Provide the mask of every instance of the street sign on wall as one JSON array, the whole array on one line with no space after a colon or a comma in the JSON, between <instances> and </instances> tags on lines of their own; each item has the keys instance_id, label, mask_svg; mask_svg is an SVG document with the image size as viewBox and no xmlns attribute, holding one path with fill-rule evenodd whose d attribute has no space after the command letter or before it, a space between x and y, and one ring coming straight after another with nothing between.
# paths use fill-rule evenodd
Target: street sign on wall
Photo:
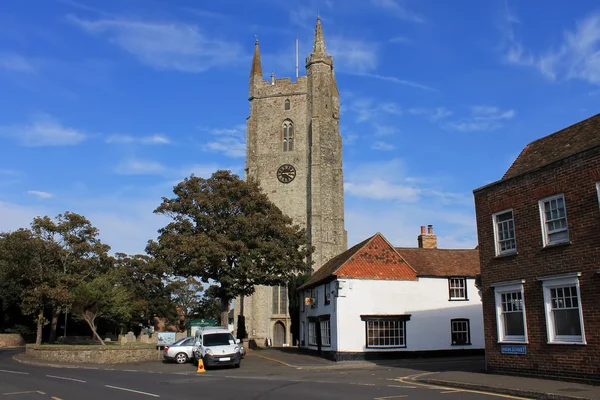
<instances>
[{"instance_id":1,"label":"street sign on wall","mask_svg":"<svg viewBox=\"0 0 600 400\"><path fill-rule=\"evenodd\" d=\"M526 346L524 345L501 345L501 353L504 354L518 354L523 355L521 354L526 354Z\"/></svg>"}]
</instances>

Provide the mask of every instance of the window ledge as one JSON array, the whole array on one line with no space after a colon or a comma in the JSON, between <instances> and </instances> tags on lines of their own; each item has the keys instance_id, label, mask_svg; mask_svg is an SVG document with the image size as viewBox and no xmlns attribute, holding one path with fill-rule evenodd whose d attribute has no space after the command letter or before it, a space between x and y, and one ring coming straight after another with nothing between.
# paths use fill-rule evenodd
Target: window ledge
<instances>
[{"instance_id":1,"label":"window ledge","mask_svg":"<svg viewBox=\"0 0 600 400\"><path fill-rule=\"evenodd\" d=\"M452 302L456 302L469 301L469 299L467 298L449 298L448 301Z\"/></svg>"},{"instance_id":2,"label":"window ledge","mask_svg":"<svg viewBox=\"0 0 600 400\"><path fill-rule=\"evenodd\" d=\"M503 340L505 341L497 341L497 344L504 345L521 344L525 345L529 344L528 340L518 341L509 341Z\"/></svg>"},{"instance_id":3,"label":"window ledge","mask_svg":"<svg viewBox=\"0 0 600 400\"><path fill-rule=\"evenodd\" d=\"M473 344L471 343L466 343L462 344L451 344L451 346L470 346Z\"/></svg>"},{"instance_id":4,"label":"window ledge","mask_svg":"<svg viewBox=\"0 0 600 400\"><path fill-rule=\"evenodd\" d=\"M558 247L567 246L572 244L572 242L570 241L563 241L565 242L560 242L556 243L548 244L542 247L542 250L546 249L550 249Z\"/></svg>"},{"instance_id":5,"label":"window ledge","mask_svg":"<svg viewBox=\"0 0 600 400\"><path fill-rule=\"evenodd\" d=\"M518 254L518 252L509 252L511 253L507 253L497 254L497 255L492 258L494 259L503 259L517 256Z\"/></svg>"},{"instance_id":6,"label":"window ledge","mask_svg":"<svg viewBox=\"0 0 600 400\"><path fill-rule=\"evenodd\" d=\"M547 342L548 345L587 345L587 342L585 341L577 342L559 341L554 341L550 342Z\"/></svg>"}]
</instances>

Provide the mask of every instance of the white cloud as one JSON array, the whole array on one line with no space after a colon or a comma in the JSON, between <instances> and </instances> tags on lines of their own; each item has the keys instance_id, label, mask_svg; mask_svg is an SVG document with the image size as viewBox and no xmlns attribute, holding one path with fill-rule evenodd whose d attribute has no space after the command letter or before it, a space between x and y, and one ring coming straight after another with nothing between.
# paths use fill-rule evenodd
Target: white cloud
<instances>
[{"instance_id":1,"label":"white cloud","mask_svg":"<svg viewBox=\"0 0 600 400\"><path fill-rule=\"evenodd\" d=\"M121 18L110 18L94 20L86 20L70 14L67 19L76 26L91 34L98 35L106 35L109 41L138 58L141 62L159 70L174 70L186 72L201 72L214 67L227 66L245 59L245 54L237 43L216 39L211 35L206 35L195 25L178 22L149 22L140 20Z\"/></svg>"},{"instance_id":2,"label":"white cloud","mask_svg":"<svg viewBox=\"0 0 600 400\"><path fill-rule=\"evenodd\" d=\"M378 51L379 47L377 43L356 39L346 38L338 36L334 36L326 39L327 50L335 59L336 70L345 73L363 73L377 69L378 63Z\"/></svg>"},{"instance_id":3,"label":"white cloud","mask_svg":"<svg viewBox=\"0 0 600 400\"><path fill-rule=\"evenodd\" d=\"M564 32L562 43L558 44L555 48L542 53L535 54L534 52L526 50L514 33L514 25L520 23L517 16L507 6L505 16L505 25L503 30L505 43L504 48L504 60L511 64L532 67L536 69L547 78L551 80L561 80L578 79L594 85L600 85L600 13L594 13L577 22L574 28Z\"/></svg>"},{"instance_id":4,"label":"white cloud","mask_svg":"<svg viewBox=\"0 0 600 400\"><path fill-rule=\"evenodd\" d=\"M392 135L398 132L397 128L393 126L388 126L375 123L374 125L373 123L375 137L376 136L385 136ZM383 143L381 142L376 142L379 143ZM384 148L379 148L382 149Z\"/></svg>"},{"instance_id":5,"label":"white cloud","mask_svg":"<svg viewBox=\"0 0 600 400\"><path fill-rule=\"evenodd\" d=\"M374 150L386 151L390 151L395 150L395 146L392 144L385 142L381 141L377 141L372 144L371 148Z\"/></svg>"},{"instance_id":6,"label":"white cloud","mask_svg":"<svg viewBox=\"0 0 600 400\"><path fill-rule=\"evenodd\" d=\"M435 108L412 108L408 110L408 113L414 115L424 115L432 121L436 121L452 116L453 112L444 107L437 107Z\"/></svg>"},{"instance_id":7,"label":"white cloud","mask_svg":"<svg viewBox=\"0 0 600 400\"><path fill-rule=\"evenodd\" d=\"M119 163L115 168L115 172L122 175L148 175L163 174L167 169L160 163L155 161L145 160L141 160L133 158L129 158Z\"/></svg>"},{"instance_id":8,"label":"white cloud","mask_svg":"<svg viewBox=\"0 0 600 400\"><path fill-rule=\"evenodd\" d=\"M513 110L502 110L497 107L480 105L471 107L471 112L469 117L463 118L458 120L446 122L443 126L446 128L463 132L480 131L492 131L501 128L504 121L512 119L517 113Z\"/></svg>"},{"instance_id":9,"label":"white cloud","mask_svg":"<svg viewBox=\"0 0 600 400\"><path fill-rule=\"evenodd\" d=\"M111 143L121 144L125 144L138 143L150 145L167 144L171 143L170 139L165 135L159 134L149 135L151 136L135 137L130 135L126 135L114 134L116 135L111 135L106 139L106 143L113 144Z\"/></svg>"},{"instance_id":10,"label":"white cloud","mask_svg":"<svg viewBox=\"0 0 600 400\"><path fill-rule=\"evenodd\" d=\"M403 20L416 23L424 23L425 21L423 17L416 13L409 10L404 3L406 2L402 0L371 0L372 4L382 9L386 12L390 12L395 16Z\"/></svg>"},{"instance_id":11,"label":"white cloud","mask_svg":"<svg viewBox=\"0 0 600 400\"><path fill-rule=\"evenodd\" d=\"M63 126L58 120L48 115L38 115L30 125L17 125L0 127L0 135L12 137L18 140L22 146L52 146L75 145L83 141L87 137L84 133L76 129Z\"/></svg>"},{"instance_id":12,"label":"white cloud","mask_svg":"<svg viewBox=\"0 0 600 400\"><path fill-rule=\"evenodd\" d=\"M0 53L0 70L6 70L16 72L32 73L36 72L36 68L33 63L24 57L20 55L12 53Z\"/></svg>"},{"instance_id":13,"label":"white cloud","mask_svg":"<svg viewBox=\"0 0 600 400\"><path fill-rule=\"evenodd\" d=\"M36 196L41 199L48 199L54 197L54 195L50 193L42 191L30 190L27 193L31 195Z\"/></svg>"},{"instance_id":14,"label":"white cloud","mask_svg":"<svg viewBox=\"0 0 600 400\"><path fill-rule=\"evenodd\" d=\"M358 183L350 182L346 182L344 185L344 191L356 197L360 197L378 200L398 200L406 202L413 202L418 200L420 196L420 190L416 188L407 185L395 184L379 179L374 179L367 182Z\"/></svg>"}]
</instances>

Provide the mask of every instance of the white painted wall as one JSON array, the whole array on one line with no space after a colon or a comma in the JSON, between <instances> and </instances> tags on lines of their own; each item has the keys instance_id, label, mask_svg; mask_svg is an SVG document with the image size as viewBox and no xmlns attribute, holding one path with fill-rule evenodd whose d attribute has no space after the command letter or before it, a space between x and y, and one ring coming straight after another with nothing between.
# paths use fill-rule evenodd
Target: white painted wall
<instances>
[{"instance_id":1,"label":"white painted wall","mask_svg":"<svg viewBox=\"0 0 600 400\"><path fill-rule=\"evenodd\" d=\"M482 305L473 279L467 279L467 301L449 301L448 278L420 278L416 281L398 281L346 279L341 281L343 288L339 291L338 296L333 296L330 305L324 306L324 285L318 287L318 303L316 307L305 306L305 311L300 313L300 321L305 321L305 347L316 348L308 345L308 316L331 314L332 346L323 350L347 352L392 351L417 351L459 349L484 349L484 341ZM397 349L366 348L365 322L361 320L361 315L397 315L410 314L411 318L406 324L406 348ZM451 319L465 318L470 320L471 345L459 346L451 345ZM309 295L307 291L300 295L302 301ZM335 289L335 282L331 282L331 289Z\"/></svg>"}]
</instances>

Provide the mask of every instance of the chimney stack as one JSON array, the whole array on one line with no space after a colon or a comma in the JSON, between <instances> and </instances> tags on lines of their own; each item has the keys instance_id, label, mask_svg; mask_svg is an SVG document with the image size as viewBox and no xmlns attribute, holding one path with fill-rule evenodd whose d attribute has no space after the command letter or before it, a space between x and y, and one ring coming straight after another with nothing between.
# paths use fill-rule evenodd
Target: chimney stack
<instances>
[{"instance_id":1,"label":"chimney stack","mask_svg":"<svg viewBox=\"0 0 600 400\"><path fill-rule=\"evenodd\" d=\"M418 237L418 247L426 249L437 249L437 236L433 232L433 225L427 225L427 234L425 230L425 226L421 226L421 233Z\"/></svg>"}]
</instances>

